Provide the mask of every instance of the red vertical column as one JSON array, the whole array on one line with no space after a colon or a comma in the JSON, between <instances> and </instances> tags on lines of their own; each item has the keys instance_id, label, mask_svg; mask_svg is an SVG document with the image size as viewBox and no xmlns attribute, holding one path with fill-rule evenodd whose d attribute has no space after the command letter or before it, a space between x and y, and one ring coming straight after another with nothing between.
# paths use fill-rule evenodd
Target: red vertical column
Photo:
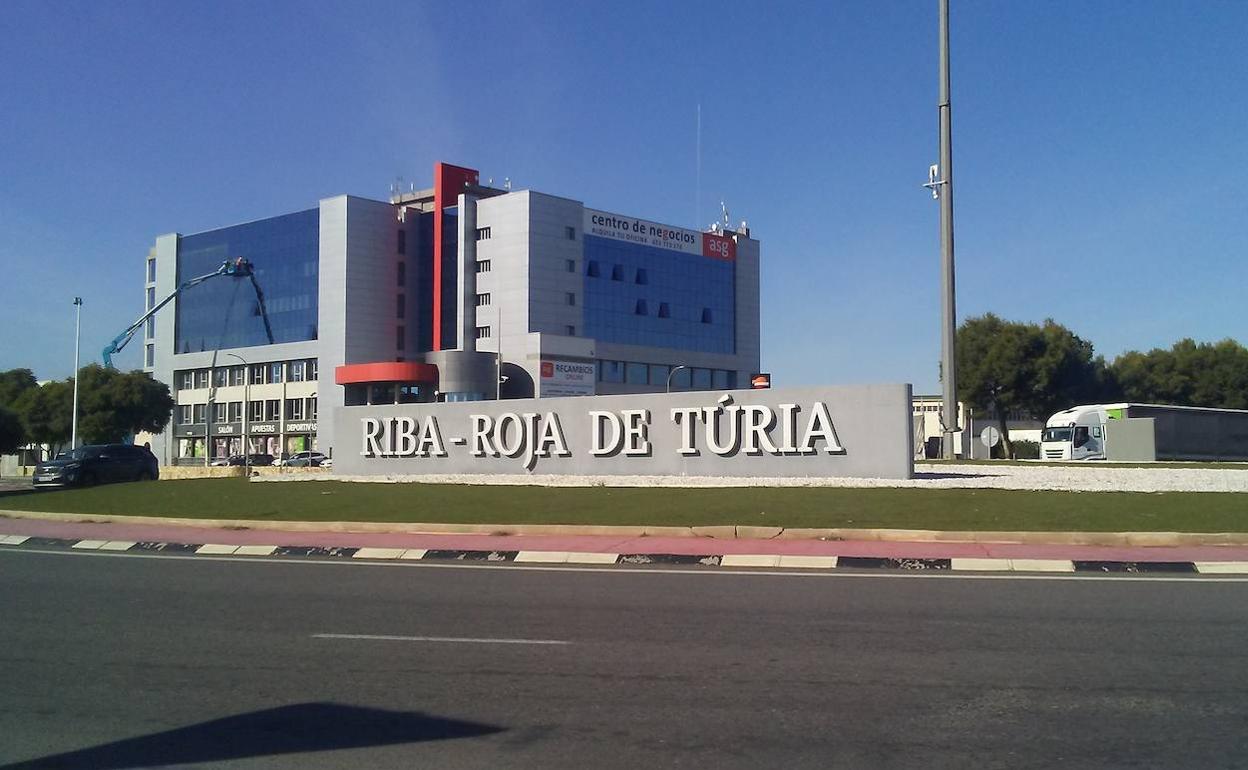
<instances>
[{"instance_id":1,"label":"red vertical column","mask_svg":"<svg viewBox=\"0 0 1248 770\"><path fill-rule=\"evenodd\" d=\"M442 350L442 301L444 237L444 209L456 206L459 194L469 185L479 184L479 173L475 170L437 162L434 171L434 238L432 278L433 282L432 315L432 347L434 351Z\"/></svg>"}]
</instances>

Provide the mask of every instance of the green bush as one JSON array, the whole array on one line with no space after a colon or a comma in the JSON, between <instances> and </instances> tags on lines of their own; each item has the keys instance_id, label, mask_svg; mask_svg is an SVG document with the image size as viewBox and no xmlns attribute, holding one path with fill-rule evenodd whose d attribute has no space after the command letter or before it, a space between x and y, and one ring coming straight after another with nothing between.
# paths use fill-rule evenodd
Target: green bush
<instances>
[{"instance_id":1,"label":"green bush","mask_svg":"<svg viewBox=\"0 0 1248 770\"><path fill-rule=\"evenodd\" d=\"M1015 454L1015 459L1040 459L1040 446L1038 442L1026 440L1018 440L1013 442Z\"/></svg>"}]
</instances>

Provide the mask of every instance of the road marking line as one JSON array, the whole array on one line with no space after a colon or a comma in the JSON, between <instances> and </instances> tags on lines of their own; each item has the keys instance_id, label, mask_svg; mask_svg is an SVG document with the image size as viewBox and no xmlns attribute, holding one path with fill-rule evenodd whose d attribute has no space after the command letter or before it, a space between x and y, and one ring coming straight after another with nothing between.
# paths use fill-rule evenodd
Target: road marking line
<instances>
[{"instance_id":1,"label":"road marking line","mask_svg":"<svg viewBox=\"0 0 1248 770\"><path fill-rule=\"evenodd\" d=\"M813 556L791 555L781 555L777 566L784 568L800 568L831 569L837 566L838 557L834 556Z\"/></svg>"},{"instance_id":2,"label":"road marking line","mask_svg":"<svg viewBox=\"0 0 1248 770\"><path fill-rule=\"evenodd\" d=\"M726 567L776 567L780 566L780 555L736 554L724 554L721 561L721 566Z\"/></svg>"},{"instance_id":3,"label":"road marking line","mask_svg":"<svg viewBox=\"0 0 1248 770\"><path fill-rule=\"evenodd\" d=\"M406 549L398 548L362 547L353 554L352 558L367 559L397 559L402 557Z\"/></svg>"},{"instance_id":4,"label":"road marking line","mask_svg":"<svg viewBox=\"0 0 1248 770\"><path fill-rule=\"evenodd\" d=\"M1017 571L1044 572L1074 572L1074 565L1072 560L1048 559L1010 559L1012 570Z\"/></svg>"},{"instance_id":5,"label":"road marking line","mask_svg":"<svg viewBox=\"0 0 1248 770\"><path fill-rule=\"evenodd\" d=\"M196 554L211 555L227 555L235 553L240 547L236 545L220 544L206 544L201 546L196 550Z\"/></svg>"},{"instance_id":6,"label":"road marking line","mask_svg":"<svg viewBox=\"0 0 1248 770\"><path fill-rule=\"evenodd\" d=\"M105 551L125 551L133 547L137 544L135 541L109 541L102 544L98 550Z\"/></svg>"},{"instance_id":7,"label":"road marking line","mask_svg":"<svg viewBox=\"0 0 1248 770\"><path fill-rule=\"evenodd\" d=\"M85 550L98 550L108 541L100 540L81 540L70 547L74 549Z\"/></svg>"},{"instance_id":8,"label":"road marking line","mask_svg":"<svg viewBox=\"0 0 1248 770\"><path fill-rule=\"evenodd\" d=\"M3 536L0 540L0 544L7 545L20 545L31 538L27 536L10 535L8 536Z\"/></svg>"},{"instance_id":9,"label":"road marking line","mask_svg":"<svg viewBox=\"0 0 1248 770\"><path fill-rule=\"evenodd\" d=\"M267 556L275 552L278 546L266 545L244 545L239 547L235 550L234 555L249 556Z\"/></svg>"},{"instance_id":10,"label":"road marking line","mask_svg":"<svg viewBox=\"0 0 1248 770\"><path fill-rule=\"evenodd\" d=\"M515 557L514 561L518 563L567 563L569 557L569 553L565 551L519 551Z\"/></svg>"},{"instance_id":11,"label":"road marking line","mask_svg":"<svg viewBox=\"0 0 1248 770\"><path fill-rule=\"evenodd\" d=\"M1197 572L1204 574L1248 574L1248 562L1196 562L1195 565Z\"/></svg>"},{"instance_id":12,"label":"road marking line","mask_svg":"<svg viewBox=\"0 0 1248 770\"><path fill-rule=\"evenodd\" d=\"M951 570L980 571L1009 571L1011 567L1011 560L1003 558L964 558L956 557L951 559Z\"/></svg>"},{"instance_id":13,"label":"road marking line","mask_svg":"<svg viewBox=\"0 0 1248 770\"><path fill-rule=\"evenodd\" d=\"M572 642L560 640L524 639L510 638L472 638L417 636L321 633L312 635L313 638L324 639L399 641L446 643L508 644L551 645L568 645Z\"/></svg>"},{"instance_id":14,"label":"road marking line","mask_svg":"<svg viewBox=\"0 0 1248 770\"><path fill-rule=\"evenodd\" d=\"M614 564L619 560L619 553L579 552L568 552L568 563L585 564Z\"/></svg>"},{"instance_id":15,"label":"road marking line","mask_svg":"<svg viewBox=\"0 0 1248 770\"><path fill-rule=\"evenodd\" d=\"M182 560L204 563L217 562L235 562L252 564L381 567L398 567L440 569L493 569L538 572L568 572L595 573L600 575L635 574L736 577L920 579L990 581L1066 581L1134 583L1138 582L1212 584L1248 583L1248 576L1207 577L1171 576L1114 573L1030 574L1004 573L955 573L951 571L911 570L876 570L859 572L839 570L809 571L791 571L678 569L657 567L591 567L524 565L505 563L469 563L447 560L406 563L402 561L364 561L313 559L265 558L226 556L206 556L136 552L108 553L97 551L72 551L28 547L21 549L2 549L0 554Z\"/></svg>"},{"instance_id":16,"label":"road marking line","mask_svg":"<svg viewBox=\"0 0 1248 770\"><path fill-rule=\"evenodd\" d=\"M418 560L423 559L426 554L428 549L418 549L408 549L400 556L400 560Z\"/></svg>"}]
</instances>

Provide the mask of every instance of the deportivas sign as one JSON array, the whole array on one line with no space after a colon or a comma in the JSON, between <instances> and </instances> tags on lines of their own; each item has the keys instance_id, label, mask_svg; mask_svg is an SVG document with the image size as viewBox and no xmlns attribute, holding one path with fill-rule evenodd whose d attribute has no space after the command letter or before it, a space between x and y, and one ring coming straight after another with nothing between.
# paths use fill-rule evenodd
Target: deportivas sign
<instances>
[{"instance_id":1,"label":"deportivas sign","mask_svg":"<svg viewBox=\"0 0 1248 770\"><path fill-rule=\"evenodd\" d=\"M748 390L358 407L340 407L337 413L336 472L346 475L505 474L707 476L857 476L909 478L913 472L908 384L766 391Z\"/></svg>"},{"instance_id":2,"label":"deportivas sign","mask_svg":"<svg viewBox=\"0 0 1248 770\"><path fill-rule=\"evenodd\" d=\"M731 237L689 230L586 208L584 212L583 232L589 235L642 244L649 246L727 260L736 260L736 243Z\"/></svg>"}]
</instances>

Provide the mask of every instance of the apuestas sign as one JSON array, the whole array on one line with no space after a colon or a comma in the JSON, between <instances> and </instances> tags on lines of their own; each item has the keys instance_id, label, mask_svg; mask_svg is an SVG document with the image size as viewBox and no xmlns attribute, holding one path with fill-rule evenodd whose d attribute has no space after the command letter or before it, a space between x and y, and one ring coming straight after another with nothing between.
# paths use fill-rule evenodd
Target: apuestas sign
<instances>
[{"instance_id":1,"label":"apuestas sign","mask_svg":"<svg viewBox=\"0 0 1248 770\"><path fill-rule=\"evenodd\" d=\"M335 472L345 475L511 474L705 476L853 476L908 479L913 474L909 385L885 385L804 389L715 391L496 401L338 407L335 424L346 433L339 438Z\"/></svg>"},{"instance_id":2,"label":"apuestas sign","mask_svg":"<svg viewBox=\"0 0 1248 770\"><path fill-rule=\"evenodd\" d=\"M596 382L597 368L595 363L552 360L542 360L540 364L540 393L542 397L575 396L593 395L596 391Z\"/></svg>"},{"instance_id":3,"label":"apuestas sign","mask_svg":"<svg viewBox=\"0 0 1248 770\"><path fill-rule=\"evenodd\" d=\"M648 246L727 260L736 260L736 243L731 237L702 232L656 223L641 219L584 208L583 232L589 235L642 244Z\"/></svg>"}]
</instances>

